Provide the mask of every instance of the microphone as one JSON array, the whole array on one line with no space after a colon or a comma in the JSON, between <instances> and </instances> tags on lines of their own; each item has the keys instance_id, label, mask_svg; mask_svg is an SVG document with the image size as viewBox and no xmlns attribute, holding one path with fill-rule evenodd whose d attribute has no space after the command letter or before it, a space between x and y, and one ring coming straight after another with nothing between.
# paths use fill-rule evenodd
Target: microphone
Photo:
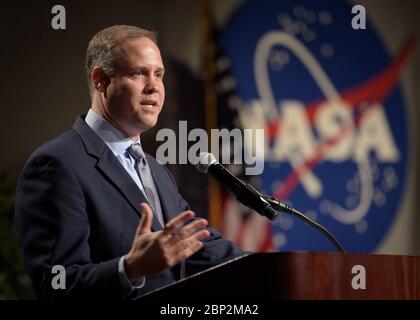
<instances>
[{"instance_id":1,"label":"microphone","mask_svg":"<svg viewBox=\"0 0 420 320\"><path fill-rule=\"evenodd\" d=\"M271 220L276 220L279 211L291 214L301 219L306 223L314 227L323 233L341 253L346 251L342 246L328 230L321 225L314 221L291 206L280 202L276 199L272 197L264 196L248 183L245 183L236 177L217 161L213 154L205 152L199 154L198 162L196 168L201 172L210 174L236 196L237 200L246 206L252 209Z\"/></svg>"},{"instance_id":2,"label":"microphone","mask_svg":"<svg viewBox=\"0 0 420 320\"><path fill-rule=\"evenodd\" d=\"M200 153L196 168L201 172L208 173L226 187L231 192L236 196L237 200L246 206L252 209L271 220L275 220L278 214L277 210L274 209L261 193L248 183L246 184L236 177L216 160L213 154L204 152L205 153Z\"/></svg>"}]
</instances>

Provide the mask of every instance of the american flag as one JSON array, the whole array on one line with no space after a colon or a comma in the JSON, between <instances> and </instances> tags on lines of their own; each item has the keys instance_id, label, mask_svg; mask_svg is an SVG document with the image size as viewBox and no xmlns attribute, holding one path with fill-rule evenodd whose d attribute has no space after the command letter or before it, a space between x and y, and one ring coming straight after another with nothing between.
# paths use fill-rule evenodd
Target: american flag
<instances>
[{"instance_id":1,"label":"american flag","mask_svg":"<svg viewBox=\"0 0 420 320\"><path fill-rule=\"evenodd\" d=\"M206 33L204 67L206 74L206 109L208 130L214 128L231 130L237 128L242 129L238 111L242 106L242 102L236 91L236 81L230 69L230 62L222 47L218 31L214 24L208 9L205 13ZM272 250L272 234L270 221L240 203L224 187L216 185L215 181L209 181L209 210L211 223L219 228L227 239L232 240L245 250L264 252ZM243 181L252 184L255 188L260 189L260 181L258 176L245 176L245 164L236 164L232 161L225 167ZM233 160L233 148L231 144L231 160ZM246 150L241 150L243 155Z\"/></svg>"}]
</instances>

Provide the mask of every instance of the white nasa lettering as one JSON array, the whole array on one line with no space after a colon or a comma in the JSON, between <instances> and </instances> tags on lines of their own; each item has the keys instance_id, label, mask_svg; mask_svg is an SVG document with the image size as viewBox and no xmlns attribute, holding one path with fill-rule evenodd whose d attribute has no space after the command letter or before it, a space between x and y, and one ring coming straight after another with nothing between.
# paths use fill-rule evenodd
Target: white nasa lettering
<instances>
[{"instance_id":1,"label":"white nasa lettering","mask_svg":"<svg viewBox=\"0 0 420 320\"><path fill-rule=\"evenodd\" d=\"M374 152L379 162L399 162L400 155L382 105L378 104L371 105L362 118L358 129L354 129L354 122L351 108L347 105L340 101L329 101L319 107L315 115L314 122L315 131L312 129L304 105L297 101L283 101L280 107L282 113L280 126L276 133L274 146L269 146L268 130L265 130L264 142L259 140L252 143L265 146L265 161L283 162L288 161L295 168L297 158L301 162L311 157L318 146L330 138L339 137L330 147L324 156L324 160L338 163L350 160L359 161L365 161L370 152ZM253 100L238 112L243 128L265 128L267 124L261 101ZM344 134L340 136L340 130L349 130ZM309 179L308 175L300 178ZM248 149L253 149L249 144ZM316 132L319 138L315 137Z\"/></svg>"},{"instance_id":2,"label":"white nasa lettering","mask_svg":"<svg viewBox=\"0 0 420 320\"><path fill-rule=\"evenodd\" d=\"M400 155L394 140L393 135L382 106L377 104L371 106L361 120L359 129L340 136L339 140L333 144L325 155L324 160L328 160L336 162L345 161L352 158L352 151L355 161L366 160L370 152L374 152L377 158L381 162L398 162ZM335 102L321 107L316 114L315 119L315 125L320 138L320 142L339 135L340 130L353 128L352 123L353 121L350 109L342 104ZM304 139L305 135L296 135L295 139ZM312 144L315 138L311 138L306 141L306 143ZM298 145L303 146L306 144L302 141ZM304 131L309 133L309 127ZM300 122L304 117L300 116ZM302 123L308 124L306 121ZM289 149L289 152L293 150Z\"/></svg>"},{"instance_id":3,"label":"white nasa lettering","mask_svg":"<svg viewBox=\"0 0 420 320\"><path fill-rule=\"evenodd\" d=\"M366 114L361 121L358 137L355 144L355 161L367 159L369 151L374 151L379 162L396 162L400 159L400 154L397 148L385 114L382 105L376 104Z\"/></svg>"},{"instance_id":4,"label":"white nasa lettering","mask_svg":"<svg viewBox=\"0 0 420 320\"><path fill-rule=\"evenodd\" d=\"M274 146L273 155L277 161L283 161L287 158L291 162L293 157L302 157L305 159L309 157L313 154L315 145L313 136L306 112L303 104L297 101L286 101L281 104L282 118L281 128L277 132L276 142Z\"/></svg>"},{"instance_id":5,"label":"white nasa lettering","mask_svg":"<svg viewBox=\"0 0 420 320\"><path fill-rule=\"evenodd\" d=\"M320 106L315 117L315 125L322 142L339 135L339 134L344 128L349 129L350 132L341 136L339 140L329 149L324 159L334 162L341 162L350 158L352 154L353 140L353 121L351 109L346 105L338 101L333 102L328 102Z\"/></svg>"}]
</instances>

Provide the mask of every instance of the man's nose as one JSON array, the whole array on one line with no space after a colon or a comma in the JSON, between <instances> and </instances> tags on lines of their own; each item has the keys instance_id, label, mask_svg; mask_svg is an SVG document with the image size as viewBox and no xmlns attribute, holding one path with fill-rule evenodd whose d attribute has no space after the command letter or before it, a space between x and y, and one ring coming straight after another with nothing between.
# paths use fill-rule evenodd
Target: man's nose
<instances>
[{"instance_id":1,"label":"man's nose","mask_svg":"<svg viewBox=\"0 0 420 320\"><path fill-rule=\"evenodd\" d=\"M149 93L153 93L158 91L158 79L157 79L153 76L149 76L151 77L147 77L146 83L144 89L145 92Z\"/></svg>"}]
</instances>

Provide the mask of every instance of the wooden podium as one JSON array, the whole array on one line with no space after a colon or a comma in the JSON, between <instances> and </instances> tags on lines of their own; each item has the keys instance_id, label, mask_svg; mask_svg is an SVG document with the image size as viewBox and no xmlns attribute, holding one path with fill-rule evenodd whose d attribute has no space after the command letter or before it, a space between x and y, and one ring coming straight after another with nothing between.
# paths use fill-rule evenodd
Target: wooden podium
<instances>
[{"instance_id":1,"label":"wooden podium","mask_svg":"<svg viewBox=\"0 0 420 320\"><path fill-rule=\"evenodd\" d=\"M156 290L139 298L138 302L157 301L177 301L181 302L208 301L236 301L315 300L325 299L332 300L340 299L393 300L420 299L420 257L408 256L366 254L322 253L289 252L280 253L253 253L236 259L199 273L165 287ZM365 289L359 287L364 277Z\"/></svg>"}]
</instances>

